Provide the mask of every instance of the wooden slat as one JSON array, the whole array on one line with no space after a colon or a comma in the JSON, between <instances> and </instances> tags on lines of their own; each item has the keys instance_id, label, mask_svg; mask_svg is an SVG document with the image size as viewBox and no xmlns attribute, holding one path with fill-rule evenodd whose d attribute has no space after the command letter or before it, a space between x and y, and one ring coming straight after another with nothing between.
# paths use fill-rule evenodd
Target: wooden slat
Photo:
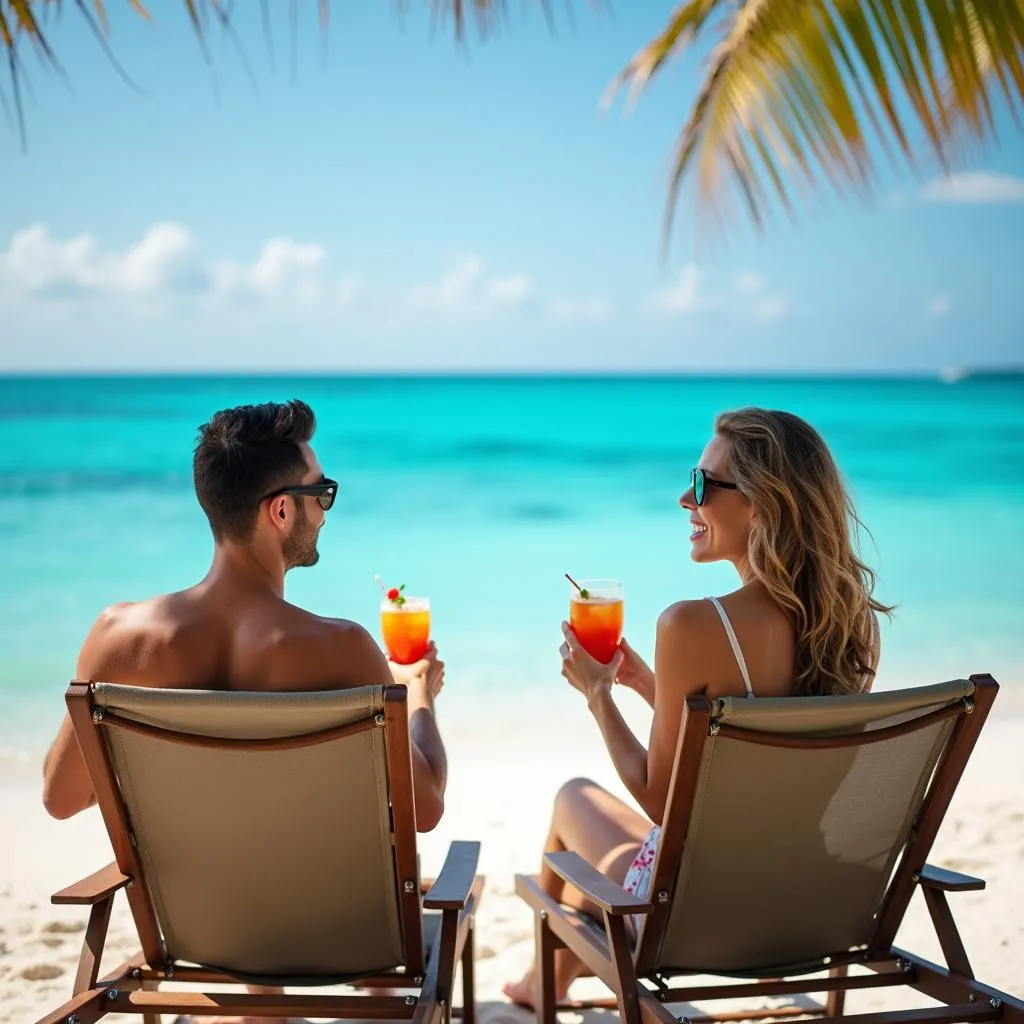
<instances>
[{"instance_id":1,"label":"wooden slat","mask_svg":"<svg viewBox=\"0 0 1024 1024\"><path fill-rule=\"evenodd\" d=\"M84 939L73 989L74 994L81 994L95 985L104 948L113 902L113 895L93 904Z\"/></svg>"},{"instance_id":2,"label":"wooden slat","mask_svg":"<svg viewBox=\"0 0 1024 1024\"><path fill-rule=\"evenodd\" d=\"M621 1024L640 1024L638 985L631 954L630 943L623 918L606 909L603 916L611 957L614 976L616 983L613 988L617 998L619 1016Z\"/></svg>"},{"instance_id":3,"label":"wooden slat","mask_svg":"<svg viewBox=\"0 0 1024 1024\"><path fill-rule=\"evenodd\" d=\"M258 751L271 751L292 750L320 744L367 731L376 726L375 716L323 730L294 736L269 738L232 738L194 734L160 728L131 720L103 710L98 725L116 728L172 744L212 749Z\"/></svg>"},{"instance_id":4,"label":"wooden slat","mask_svg":"<svg viewBox=\"0 0 1024 1024\"><path fill-rule=\"evenodd\" d=\"M976 686L971 698L974 711L961 713L955 723L924 800L912 839L904 851L882 904L875 933L870 945L873 950L887 950L892 946L897 931L906 913L915 885L914 877L924 866L939 828L999 689L998 683L990 676L971 675L970 679Z\"/></svg>"},{"instance_id":5,"label":"wooden slat","mask_svg":"<svg viewBox=\"0 0 1024 1024\"><path fill-rule=\"evenodd\" d=\"M462 1011L460 1015L465 1024L476 1024L475 979L475 927L474 922L471 917L467 924L467 931L460 960L461 966L462 996Z\"/></svg>"},{"instance_id":6,"label":"wooden slat","mask_svg":"<svg viewBox=\"0 0 1024 1024\"><path fill-rule=\"evenodd\" d=\"M36 1024L65 1024L71 1015L77 1016L80 1024L93 1024L108 1012L107 987L128 983L132 972L144 963L144 955L139 953L104 976L103 980L92 989L75 996L40 1019Z\"/></svg>"},{"instance_id":7,"label":"wooden slat","mask_svg":"<svg viewBox=\"0 0 1024 1024\"><path fill-rule=\"evenodd\" d=\"M51 903L55 905L89 905L97 903L110 896L119 889L130 884L132 879L121 871L116 862L113 862L59 891L51 896Z\"/></svg>"},{"instance_id":8,"label":"wooden slat","mask_svg":"<svg viewBox=\"0 0 1024 1024\"><path fill-rule=\"evenodd\" d=\"M923 894L945 958L951 972L969 979L973 978L974 974L958 930L950 910L945 892L939 889L925 888Z\"/></svg>"},{"instance_id":9,"label":"wooden slat","mask_svg":"<svg viewBox=\"0 0 1024 1024\"><path fill-rule=\"evenodd\" d=\"M661 946L671 908L671 898L688 829L705 745L708 740L711 706L705 696L690 696L685 701L664 818L664 823L649 896L653 905L641 928L634 958L641 976L657 967L656 958ZM663 901L661 893L668 895Z\"/></svg>"},{"instance_id":10,"label":"wooden slat","mask_svg":"<svg viewBox=\"0 0 1024 1024\"><path fill-rule=\"evenodd\" d=\"M559 904L550 898L540 887L535 877L515 875L515 886L517 894L527 902L535 912L547 912L547 925L559 941L573 952L594 974L614 991L615 987L615 974L606 937L593 930L577 918L568 916Z\"/></svg>"},{"instance_id":11,"label":"wooden slat","mask_svg":"<svg viewBox=\"0 0 1024 1024\"><path fill-rule=\"evenodd\" d=\"M401 920L407 973L415 977L424 974L423 939L416 844L415 807L407 703L406 686L388 685L384 687L384 699L386 755L391 805L398 906Z\"/></svg>"},{"instance_id":12,"label":"wooden slat","mask_svg":"<svg viewBox=\"0 0 1024 1024\"><path fill-rule=\"evenodd\" d=\"M949 1006L921 1008L897 1011L884 1011L856 1014L849 1014L839 1017L822 1017L817 1019L817 1024L971 1024L975 1022L994 1020L1000 1017L1000 1010L984 1002L962 1004Z\"/></svg>"},{"instance_id":13,"label":"wooden slat","mask_svg":"<svg viewBox=\"0 0 1024 1024\"><path fill-rule=\"evenodd\" d=\"M113 848L117 864L123 874L132 878L137 883L125 889L146 960L150 963L162 962L164 954L154 907L150 898L139 859L132 843L127 815L117 782L105 748L92 718L93 702L91 685L74 681L68 688L66 702L81 752L86 765Z\"/></svg>"},{"instance_id":14,"label":"wooden slat","mask_svg":"<svg viewBox=\"0 0 1024 1024\"><path fill-rule=\"evenodd\" d=\"M543 859L558 875L607 913L617 915L649 912L652 908L651 903L630 893L591 865L574 851L547 853Z\"/></svg>"},{"instance_id":15,"label":"wooden slat","mask_svg":"<svg viewBox=\"0 0 1024 1024\"><path fill-rule=\"evenodd\" d=\"M677 1018L653 996L646 992L639 992L639 1009L643 1024L678 1024ZM611 1008L615 1008L616 1003L611 1003Z\"/></svg>"},{"instance_id":16,"label":"wooden slat","mask_svg":"<svg viewBox=\"0 0 1024 1024\"><path fill-rule=\"evenodd\" d=\"M962 1002L972 999L986 1003L990 1000L1000 1001L1004 1021L1019 1024L1024 1021L1024 1000L974 980L956 976L938 965L900 949L893 947L892 954L910 964L914 978L908 983L911 987L936 1000L948 1003Z\"/></svg>"},{"instance_id":17,"label":"wooden slat","mask_svg":"<svg viewBox=\"0 0 1024 1024\"><path fill-rule=\"evenodd\" d=\"M849 987L844 984L843 988L830 990L827 996L825 1009L827 1016L835 1017L843 1015L846 992ZM842 964L829 969L829 979L847 979L849 968L848 964Z\"/></svg>"},{"instance_id":18,"label":"wooden slat","mask_svg":"<svg viewBox=\"0 0 1024 1024\"><path fill-rule=\"evenodd\" d=\"M118 991L117 998L107 1000L111 1012L126 1013L154 1012L158 1013L203 1014L258 1016L292 1016L371 1019L411 1019L414 1007L406 1004L405 998L332 995L219 993L148 991Z\"/></svg>"},{"instance_id":19,"label":"wooden slat","mask_svg":"<svg viewBox=\"0 0 1024 1024\"><path fill-rule=\"evenodd\" d=\"M710 1024L716 1022L738 1022L768 1018L774 1019L779 1018L816 1016L824 1012L824 1008L819 1009L802 1006L785 1006L781 1007L728 1011L712 1014L687 1012L685 1019L692 1024ZM678 1024L678 1020L652 996L641 996L641 1012L645 1020L650 1020L652 1024ZM664 1015L656 1015L654 1010L660 1007ZM615 1006L614 1002L609 1000L611 1008ZM645 1007L649 1009L648 1014L644 1014Z\"/></svg>"},{"instance_id":20,"label":"wooden slat","mask_svg":"<svg viewBox=\"0 0 1024 1024\"><path fill-rule=\"evenodd\" d=\"M753 982L739 982L716 985L703 985L668 989L664 1002L694 1002L712 999L727 999L751 997L775 997L788 995L891 987L909 984L907 972L895 972L852 976L808 977L789 980L764 980Z\"/></svg>"},{"instance_id":21,"label":"wooden slat","mask_svg":"<svg viewBox=\"0 0 1024 1024\"><path fill-rule=\"evenodd\" d=\"M546 912L535 913L535 951L536 959L535 982L536 986L535 1007L539 1024L556 1024L555 963L555 951L565 945L553 933L548 924L548 916Z\"/></svg>"},{"instance_id":22,"label":"wooden slat","mask_svg":"<svg viewBox=\"0 0 1024 1024\"><path fill-rule=\"evenodd\" d=\"M423 899L423 908L433 910L459 910L465 907L471 893L476 875L481 846L479 841L455 841L450 844L444 864L433 886Z\"/></svg>"},{"instance_id":23,"label":"wooden slat","mask_svg":"<svg viewBox=\"0 0 1024 1024\"><path fill-rule=\"evenodd\" d=\"M949 892L972 891L984 890L987 882L983 879L933 865L926 864L918 874L919 885Z\"/></svg>"}]
</instances>

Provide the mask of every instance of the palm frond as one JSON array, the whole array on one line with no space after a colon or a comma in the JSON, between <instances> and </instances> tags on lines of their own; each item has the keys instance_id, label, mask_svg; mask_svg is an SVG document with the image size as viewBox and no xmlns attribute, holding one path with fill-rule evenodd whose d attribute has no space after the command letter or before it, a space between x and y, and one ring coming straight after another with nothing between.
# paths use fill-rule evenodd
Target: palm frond
<instances>
[{"instance_id":1,"label":"palm frond","mask_svg":"<svg viewBox=\"0 0 1024 1024\"><path fill-rule=\"evenodd\" d=\"M825 180L837 192L869 192L877 175L877 160L868 144L870 137L891 153L891 142L912 167L927 155L948 170L966 144L988 142L994 135L993 94L998 92L1015 114L1024 96L1024 0L687 0L675 9L662 33L635 56L612 87L642 90L666 64L706 40L714 14L720 26L700 89L678 139L672 163L663 238L667 245L682 187L692 182L696 193L693 209L720 218L738 196L756 227L762 227L776 204L792 211L791 186L817 190Z\"/></svg>"}]
</instances>

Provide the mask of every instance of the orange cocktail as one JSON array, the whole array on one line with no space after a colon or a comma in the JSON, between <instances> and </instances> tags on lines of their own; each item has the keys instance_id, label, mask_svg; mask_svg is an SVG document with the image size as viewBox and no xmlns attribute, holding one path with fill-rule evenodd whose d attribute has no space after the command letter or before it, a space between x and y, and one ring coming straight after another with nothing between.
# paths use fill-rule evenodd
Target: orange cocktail
<instances>
[{"instance_id":1,"label":"orange cocktail","mask_svg":"<svg viewBox=\"0 0 1024 1024\"><path fill-rule=\"evenodd\" d=\"M585 650L598 661L607 664L612 660L622 637L624 612L621 582L608 580L584 580L580 582L582 590L578 591L573 587L570 605L570 625Z\"/></svg>"},{"instance_id":2,"label":"orange cocktail","mask_svg":"<svg viewBox=\"0 0 1024 1024\"><path fill-rule=\"evenodd\" d=\"M392 661L401 664L411 664L425 656L430 636L430 611L428 598L408 597L400 605L386 598L381 602L381 626L384 643Z\"/></svg>"}]
</instances>

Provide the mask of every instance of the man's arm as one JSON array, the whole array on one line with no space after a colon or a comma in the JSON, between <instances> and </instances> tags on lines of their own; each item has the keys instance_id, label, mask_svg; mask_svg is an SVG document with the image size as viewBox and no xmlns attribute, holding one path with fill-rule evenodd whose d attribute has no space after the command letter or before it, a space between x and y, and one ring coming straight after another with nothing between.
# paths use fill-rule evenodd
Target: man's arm
<instances>
[{"instance_id":1,"label":"man's arm","mask_svg":"<svg viewBox=\"0 0 1024 1024\"><path fill-rule=\"evenodd\" d=\"M408 666L392 666L367 631L359 627L365 637L361 653L361 663L358 667L350 666L350 675L363 680L365 684L381 685L396 682L406 685L416 823L417 832L428 832L435 828L443 816L447 771L445 750L436 724L433 699L443 680L443 663L438 661L432 645L427 658Z\"/></svg>"},{"instance_id":2,"label":"man's arm","mask_svg":"<svg viewBox=\"0 0 1024 1024\"><path fill-rule=\"evenodd\" d=\"M48 813L55 818L66 819L94 804L96 800L92 785L69 715L65 714L61 727L44 760L43 777L43 804ZM110 637L116 617L116 608L104 610L93 626L80 652L77 665L76 678L82 681L104 679L113 667Z\"/></svg>"}]
</instances>

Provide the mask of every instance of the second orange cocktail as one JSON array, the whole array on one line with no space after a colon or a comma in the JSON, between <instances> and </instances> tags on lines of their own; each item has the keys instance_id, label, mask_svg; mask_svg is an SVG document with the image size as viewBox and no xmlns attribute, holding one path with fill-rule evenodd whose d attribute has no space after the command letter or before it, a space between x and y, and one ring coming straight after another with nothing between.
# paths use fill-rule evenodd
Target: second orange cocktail
<instances>
[{"instance_id":1,"label":"second orange cocktail","mask_svg":"<svg viewBox=\"0 0 1024 1024\"><path fill-rule=\"evenodd\" d=\"M430 607L428 598L401 596L399 590L392 590L381 603L381 627L383 640L391 660L399 664L410 664L424 657L428 647L430 636ZM391 592L396 595L395 600L390 597Z\"/></svg>"},{"instance_id":2,"label":"second orange cocktail","mask_svg":"<svg viewBox=\"0 0 1024 1024\"><path fill-rule=\"evenodd\" d=\"M585 650L598 661L607 664L612 660L622 638L624 611L621 582L612 580L581 580L579 591L573 586L570 604L570 625Z\"/></svg>"}]
</instances>

